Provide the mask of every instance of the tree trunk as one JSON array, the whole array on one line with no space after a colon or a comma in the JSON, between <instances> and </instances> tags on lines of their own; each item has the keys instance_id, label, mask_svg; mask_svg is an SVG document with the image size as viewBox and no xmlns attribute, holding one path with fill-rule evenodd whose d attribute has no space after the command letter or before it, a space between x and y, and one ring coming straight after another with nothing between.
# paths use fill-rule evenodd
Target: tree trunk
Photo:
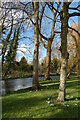
<instances>
[{"instance_id":1,"label":"tree trunk","mask_svg":"<svg viewBox=\"0 0 80 120\"><path fill-rule=\"evenodd\" d=\"M52 40L48 41L47 50L46 63L46 71L44 76L44 80L51 80L50 75L50 69L51 57L51 41Z\"/></svg>"},{"instance_id":2,"label":"tree trunk","mask_svg":"<svg viewBox=\"0 0 80 120\"><path fill-rule=\"evenodd\" d=\"M80 40L79 39L80 39L79 37L77 43L76 48L77 55L78 63L78 73L80 76Z\"/></svg>"},{"instance_id":3,"label":"tree trunk","mask_svg":"<svg viewBox=\"0 0 80 120\"><path fill-rule=\"evenodd\" d=\"M72 35L73 39L74 37L76 48L76 52L77 62L78 70L78 74L80 74L80 42L79 38L80 38L78 35L76 39L76 35Z\"/></svg>"},{"instance_id":4,"label":"tree trunk","mask_svg":"<svg viewBox=\"0 0 80 120\"><path fill-rule=\"evenodd\" d=\"M78 74L80 75L80 57L79 57L79 59L78 59ZM79 55L80 56L80 55Z\"/></svg>"},{"instance_id":5,"label":"tree trunk","mask_svg":"<svg viewBox=\"0 0 80 120\"><path fill-rule=\"evenodd\" d=\"M63 102L65 99L65 94L66 86L67 72L67 39L68 25L68 11L67 2L64 2L63 5L63 12L62 10L60 15L61 21L61 66L60 75L60 79L59 94L57 100L59 102Z\"/></svg>"},{"instance_id":6,"label":"tree trunk","mask_svg":"<svg viewBox=\"0 0 80 120\"><path fill-rule=\"evenodd\" d=\"M38 89L39 88L38 75L38 62L39 48L39 37L38 24L38 19L39 9L38 11L39 7L39 3L38 2L34 2L34 24L35 22L34 29L34 52L33 65L34 69L33 67L33 79L32 88L34 89Z\"/></svg>"}]
</instances>

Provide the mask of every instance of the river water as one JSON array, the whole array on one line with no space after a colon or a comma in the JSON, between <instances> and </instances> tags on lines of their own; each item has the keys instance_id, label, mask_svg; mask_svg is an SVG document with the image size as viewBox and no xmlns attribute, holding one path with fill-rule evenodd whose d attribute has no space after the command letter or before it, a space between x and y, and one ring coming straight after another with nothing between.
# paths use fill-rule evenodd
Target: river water
<instances>
[{"instance_id":1,"label":"river water","mask_svg":"<svg viewBox=\"0 0 80 120\"><path fill-rule=\"evenodd\" d=\"M6 80L2 80L1 82L2 86L2 93L1 91L2 95L2 96L6 95L7 92L11 92L10 93L18 90L27 88L32 87L32 82L33 78L31 77L27 77L29 78L23 78L13 79L9 79L5 81ZM50 76L52 80L56 80L59 79L59 75L54 76L56 75L52 76ZM39 77L39 80L43 80L45 78L43 77Z\"/></svg>"}]
</instances>

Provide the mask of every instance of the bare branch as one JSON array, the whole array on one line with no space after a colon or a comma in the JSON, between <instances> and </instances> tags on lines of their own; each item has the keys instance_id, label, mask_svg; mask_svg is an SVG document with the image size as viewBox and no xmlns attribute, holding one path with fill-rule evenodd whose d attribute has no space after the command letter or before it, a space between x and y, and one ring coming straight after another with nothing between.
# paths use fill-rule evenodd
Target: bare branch
<instances>
[{"instance_id":1,"label":"bare branch","mask_svg":"<svg viewBox=\"0 0 80 120\"><path fill-rule=\"evenodd\" d=\"M67 27L72 30L74 30L80 37L80 35L79 31L78 31L75 29L69 26Z\"/></svg>"},{"instance_id":2,"label":"bare branch","mask_svg":"<svg viewBox=\"0 0 80 120\"><path fill-rule=\"evenodd\" d=\"M80 16L80 12L75 12L71 14L69 14L69 17Z\"/></svg>"},{"instance_id":3,"label":"bare branch","mask_svg":"<svg viewBox=\"0 0 80 120\"><path fill-rule=\"evenodd\" d=\"M69 7L69 9L74 10L76 10L80 12L80 10L76 7L77 8L73 7Z\"/></svg>"}]
</instances>

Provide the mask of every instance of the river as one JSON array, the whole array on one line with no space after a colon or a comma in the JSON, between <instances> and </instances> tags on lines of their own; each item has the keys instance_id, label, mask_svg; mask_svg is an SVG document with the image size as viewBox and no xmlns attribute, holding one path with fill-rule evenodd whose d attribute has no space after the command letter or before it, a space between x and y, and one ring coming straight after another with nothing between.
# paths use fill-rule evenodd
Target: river
<instances>
[{"instance_id":1,"label":"river","mask_svg":"<svg viewBox=\"0 0 80 120\"><path fill-rule=\"evenodd\" d=\"M2 96L6 95L7 92L10 92L11 93L18 90L27 88L32 87L32 82L33 78L31 77L27 77L29 78L23 78L13 79L3 80L1 81L2 87L2 93L1 91L2 95ZM50 76L52 80L56 80L59 79L59 75L54 76L56 75L52 76ZM44 79L43 75L42 77L39 77L39 80L43 80Z\"/></svg>"}]
</instances>

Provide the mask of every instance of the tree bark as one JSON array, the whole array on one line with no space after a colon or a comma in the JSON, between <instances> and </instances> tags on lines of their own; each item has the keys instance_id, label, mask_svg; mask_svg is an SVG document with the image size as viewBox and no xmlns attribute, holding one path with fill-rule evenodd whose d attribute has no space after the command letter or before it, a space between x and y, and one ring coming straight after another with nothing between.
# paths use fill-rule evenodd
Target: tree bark
<instances>
[{"instance_id":1,"label":"tree bark","mask_svg":"<svg viewBox=\"0 0 80 120\"><path fill-rule=\"evenodd\" d=\"M80 36L77 41L76 50L78 62L78 73L80 76Z\"/></svg>"},{"instance_id":2,"label":"tree bark","mask_svg":"<svg viewBox=\"0 0 80 120\"><path fill-rule=\"evenodd\" d=\"M60 75L60 79L59 94L57 100L59 102L63 102L65 99L65 94L66 86L67 72L67 39L68 25L68 9L67 2L64 2L63 5L63 12L62 10L60 15L61 21L61 66Z\"/></svg>"},{"instance_id":3,"label":"tree bark","mask_svg":"<svg viewBox=\"0 0 80 120\"><path fill-rule=\"evenodd\" d=\"M72 35L72 36L74 39L76 47L76 54L77 60L78 72L79 76L80 74L80 42L79 38L80 38L78 35L76 39L76 35Z\"/></svg>"},{"instance_id":4,"label":"tree bark","mask_svg":"<svg viewBox=\"0 0 80 120\"><path fill-rule=\"evenodd\" d=\"M33 69L33 79L32 88L34 89L38 89L39 88L38 75L38 62L39 48L39 34L38 27L39 29L38 25L38 21L39 7L39 3L38 2L34 2L34 24L35 22L34 27L34 52L33 65L34 66Z\"/></svg>"},{"instance_id":5,"label":"tree bark","mask_svg":"<svg viewBox=\"0 0 80 120\"><path fill-rule=\"evenodd\" d=\"M44 76L44 80L51 80L50 75L50 69L51 57L51 41L52 40L48 41L47 49L46 62L46 71Z\"/></svg>"}]
</instances>

